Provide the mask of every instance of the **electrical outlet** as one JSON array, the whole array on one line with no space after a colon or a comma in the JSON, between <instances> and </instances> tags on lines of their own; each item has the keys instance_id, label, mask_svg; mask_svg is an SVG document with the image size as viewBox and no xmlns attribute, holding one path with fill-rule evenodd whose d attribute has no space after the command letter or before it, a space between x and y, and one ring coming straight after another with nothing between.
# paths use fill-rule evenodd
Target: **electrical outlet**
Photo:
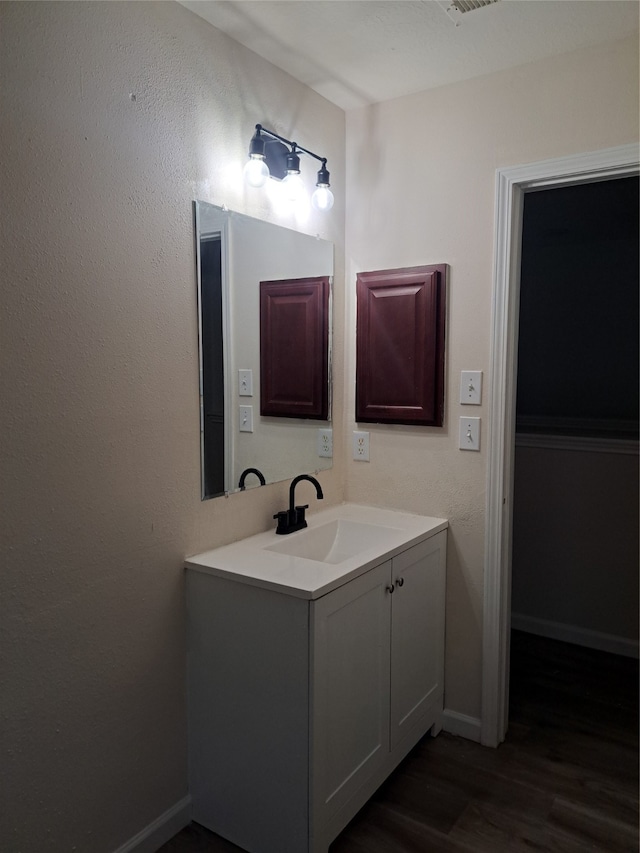
<instances>
[{"instance_id":1,"label":"electrical outlet","mask_svg":"<svg viewBox=\"0 0 640 853\"><path fill-rule=\"evenodd\" d=\"M317 432L317 455L320 457L324 457L331 458L333 455L332 428L320 428Z\"/></svg>"},{"instance_id":2,"label":"electrical outlet","mask_svg":"<svg viewBox=\"0 0 640 853\"><path fill-rule=\"evenodd\" d=\"M353 431L353 460L370 462L369 449L369 432L359 431Z\"/></svg>"}]
</instances>

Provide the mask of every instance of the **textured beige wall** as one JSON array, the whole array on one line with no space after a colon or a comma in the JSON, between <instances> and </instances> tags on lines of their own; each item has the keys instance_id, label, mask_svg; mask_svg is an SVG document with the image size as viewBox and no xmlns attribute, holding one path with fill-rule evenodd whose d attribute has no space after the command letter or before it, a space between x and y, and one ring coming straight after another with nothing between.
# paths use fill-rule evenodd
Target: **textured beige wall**
<instances>
[{"instance_id":1,"label":"textured beige wall","mask_svg":"<svg viewBox=\"0 0 640 853\"><path fill-rule=\"evenodd\" d=\"M23 853L70 850L97 853L114 850L186 794L185 662L182 563L185 556L267 528L287 500L287 483L200 503L197 335L191 200L198 197L335 241L338 272L344 266L344 113L175 3L0 3L2 248L0 389L2 525L0 645L4 661L0 693L2 775L0 848ZM327 155L337 200L332 214L306 220L280 219L237 181L257 120ZM336 417L342 418L343 281L336 276ZM343 499L340 466L320 475L328 504Z\"/></svg>"},{"instance_id":2,"label":"textured beige wall","mask_svg":"<svg viewBox=\"0 0 640 853\"><path fill-rule=\"evenodd\" d=\"M636 37L349 112L347 116L348 213L347 218L347 311L348 431L353 428L355 272L446 261L451 267L448 296L446 420L443 430L365 425L371 435L371 463L347 462L348 498L450 518L448 571L445 699L448 709L477 718L480 714L486 461L492 266L496 169L638 141L638 61ZM484 370L483 406L471 409L458 405L460 370ZM483 448L479 454L457 450L459 415L481 415Z\"/></svg>"}]
</instances>

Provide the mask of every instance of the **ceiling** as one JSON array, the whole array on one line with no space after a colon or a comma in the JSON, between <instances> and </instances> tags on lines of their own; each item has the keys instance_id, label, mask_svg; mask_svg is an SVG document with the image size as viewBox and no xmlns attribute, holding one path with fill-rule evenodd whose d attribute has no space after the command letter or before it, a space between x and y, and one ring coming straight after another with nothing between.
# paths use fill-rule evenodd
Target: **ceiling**
<instances>
[{"instance_id":1,"label":"ceiling","mask_svg":"<svg viewBox=\"0 0 640 853\"><path fill-rule=\"evenodd\" d=\"M449 0L180 0L181 4L345 110L509 68L606 41L624 38L638 31L639 0L502 0L463 14L456 13Z\"/></svg>"}]
</instances>

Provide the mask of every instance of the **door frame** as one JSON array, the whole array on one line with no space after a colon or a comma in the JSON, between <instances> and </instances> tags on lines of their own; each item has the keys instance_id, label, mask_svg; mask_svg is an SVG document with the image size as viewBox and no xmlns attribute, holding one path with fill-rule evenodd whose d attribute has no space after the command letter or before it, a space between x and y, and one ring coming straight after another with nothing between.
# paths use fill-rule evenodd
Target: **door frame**
<instances>
[{"instance_id":1,"label":"door frame","mask_svg":"<svg viewBox=\"0 0 640 853\"><path fill-rule=\"evenodd\" d=\"M598 151L542 161L498 170L496 174L496 207L491 331L489 417L485 551L481 744L495 747L504 740L508 724L511 582L511 555L517 366L521 245L524 194L531 191L637 175L640 167L639 147L636 143Z\"/></svg>"}]
</instances>

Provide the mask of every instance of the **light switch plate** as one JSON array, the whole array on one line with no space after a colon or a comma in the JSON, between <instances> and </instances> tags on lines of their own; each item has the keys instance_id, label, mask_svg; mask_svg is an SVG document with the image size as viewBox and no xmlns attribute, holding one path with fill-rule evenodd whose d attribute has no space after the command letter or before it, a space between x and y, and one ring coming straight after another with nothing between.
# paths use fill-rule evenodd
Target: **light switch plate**
<instances>
[{"instance_id":1,"label":"light switch plate","mask_svg":"<svg viewBox=\"0 0 640 853\"><path fill-rule=\"evenodd\" d=\"M238 392L239 396L246 396L250 397L253 396L253 392L252 369L238 369Z\"/></svg>"},{"instance_id":2,"label":"light switch plate","mask_svg":"<svg viewBox=\"0 0 640 853\"><path fill-rule=\"evenodd\" d=\"M460 393L460 404L480 405L482 393L482 371L471 371L461 370Z\"/></svg>"},{"instance_id":3,"label":"light switch plate","mask_svg":"<svg viewBox=\"0 0 640 853\"><path fill-rule=\"evenodd\" d=\"M239 432L253 432L253 406L249 405L241 405L239 408Z\"/></svg>"},{"instance_id":4,"label":"light switch plate","mask_svg":"<svg viewBox=\"0 0 640 853\"><path fill-rule=\"evenodd\" d=\"M480 417L460 417L459 422L459 449L463 450L480 451Z\"/></svg>"}]
</instances>

